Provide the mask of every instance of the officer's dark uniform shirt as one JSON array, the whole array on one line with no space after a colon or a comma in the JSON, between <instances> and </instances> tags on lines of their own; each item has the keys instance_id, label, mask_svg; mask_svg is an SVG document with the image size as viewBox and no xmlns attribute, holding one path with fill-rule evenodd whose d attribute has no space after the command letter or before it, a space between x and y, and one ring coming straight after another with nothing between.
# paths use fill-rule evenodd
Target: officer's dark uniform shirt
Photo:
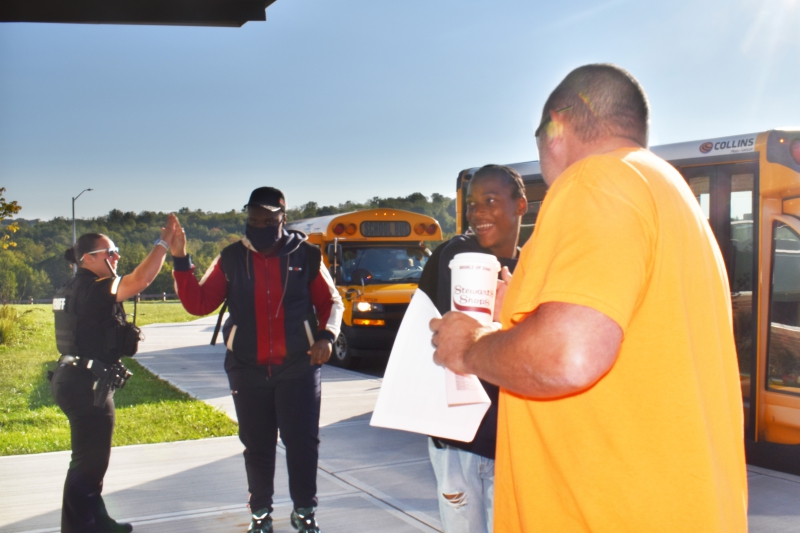
<instances>
[{"instance_id":1,"label":"officer's dark uniform shirt","mask_svg":"<svg viewBox=\"0 0 800 533\"><path fill-rule=\"evenodd\" d=\"M67 354L97 359L104 363L113 364L119 361L119 355L107 350L106 323L115 316L125 317L123 305L116 301L116 293L121 277L115 278L111 277L101 278L87 269L79 268L73 281L75 303L74 310L79 319L76 334L76 342L79 353L75 354Z\"/></svg>"}]
</instances>

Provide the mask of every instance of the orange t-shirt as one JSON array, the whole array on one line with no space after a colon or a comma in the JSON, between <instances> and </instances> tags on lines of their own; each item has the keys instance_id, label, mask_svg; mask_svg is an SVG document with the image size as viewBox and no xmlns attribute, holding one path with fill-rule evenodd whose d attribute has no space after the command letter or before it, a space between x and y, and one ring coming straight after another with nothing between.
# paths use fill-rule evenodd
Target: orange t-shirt
<instances>
[{"instance_id":1,"label":"orange t-shirt","mask_svg":"<svg viewBox=\"0 0 800 533\"><path fill-rule=\"evenodd\" d=\"M625 149L586 158L572 165L556 180L544 201L532 239L525 245L502 307L502 323L506 330L547 302L564 302L591 307L617 322L625 334L616 362L609 372L587 391L554 400L535 400L501 390L497 446L494 525L497 532L704 532L746 532L747 485L743 441L743 413L726 271L716 241L688 185L674 168L645 149Z\"/></svg>"}]
</instances>

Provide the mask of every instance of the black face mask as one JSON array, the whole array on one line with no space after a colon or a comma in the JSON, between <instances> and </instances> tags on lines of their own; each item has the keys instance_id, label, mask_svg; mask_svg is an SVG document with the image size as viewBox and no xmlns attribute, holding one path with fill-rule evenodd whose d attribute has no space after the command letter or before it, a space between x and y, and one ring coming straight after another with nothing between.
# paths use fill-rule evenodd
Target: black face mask
<instances>
[{"instance_id":1,"label":"black face mask","mask_svg":"<svg viewBox=\"0 0 800 533\"><path fill-rule=\"evenodd\" d=\"M260 251L268 249L275 245L280 239L282 235L281 226L270 226L261 228L257 228L247 224L245 234L248 239L255 249Z\"/></svg>"}]
</instances>

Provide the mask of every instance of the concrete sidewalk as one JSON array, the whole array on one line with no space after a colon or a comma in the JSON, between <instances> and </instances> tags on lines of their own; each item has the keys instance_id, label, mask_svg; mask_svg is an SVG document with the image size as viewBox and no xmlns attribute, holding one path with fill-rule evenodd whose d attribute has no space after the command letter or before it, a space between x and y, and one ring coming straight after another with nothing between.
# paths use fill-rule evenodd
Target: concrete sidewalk
<instances>
[{"instance_id":1,"label":"concrete sidewalk","mask_svg":"<svg viewBox=\"0 0 800 533\"><path fill-rule=\"evenodd\" d=\"M423 436L369 427L368 423L382 380L325 365L323 371L318 518L324 532L407 532L440 530L433 475L427 457L427 442ZM133 522L138 533L158 533L186 529L202 532L246 531L248 523L247 495L241 443L234 437L114 448L103 494L112 515L119 519ZM147 338L137 359L149 369L181 388L235 416L222 363L225 348L207 346L215 323L212 317L189 323L145 327ZM58 531L62 485L69 461L69 451L25 456L0 457L0 533L49 533ZM800 532L800 478L750 466L750 532ZM276 477L275 532L293 532L288 520L290 509L285 461L278 459Z\"/></svg>"},{"instance_id":2,"label":"concrete sidewalk","mask_svg":"<svg viewBox=\"0 0 800 533\"><path fill-rule=\"evenodd\" d=\"M435 482L428 459L425 436L374 428L368 425L381 380L326 365L323 370L320 459L318 481L319 500L318 519L324 531L433 532L441 529L435 494ZM247 489L241 444L236 436L165 444L129 446L114 448L103 492L110 514L119 520L134 522L136 532L151 533L188 529L198 532L246 531L248 526ZM191 323L147 326L137 360L158 375L195 396L218 407L236 419L223 365L224 346L208 346L215 318L206 318ZM69 459L69 451L25 456L0 457L0 532L51 533L59 530L61 493ZM294 532L288 520L291 509L285 460L276 461L275 532Z\"/></svg>"}]
</instances>

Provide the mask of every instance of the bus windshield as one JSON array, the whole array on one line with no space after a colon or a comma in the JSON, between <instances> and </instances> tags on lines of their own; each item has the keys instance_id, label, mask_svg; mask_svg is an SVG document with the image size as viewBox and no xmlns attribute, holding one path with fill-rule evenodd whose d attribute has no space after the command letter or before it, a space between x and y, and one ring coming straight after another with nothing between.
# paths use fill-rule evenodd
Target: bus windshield
<instances>
[{"instance_id":1,"label":"bus windshield","mask_svg":"<svg viewBox=\"0 0 800 533\"><path fill-rule=\"evenodd\" d=\"M419 281L423 268L428 258L428 251L419 247L401 246L373 246L371 247L347 247L343 249L343 256L342 275L346 283L356 283L353 273L357 270L366 270L371 276L370 283L387 283L406 282L415 283Z\"/></svg>"}]
</instances>

